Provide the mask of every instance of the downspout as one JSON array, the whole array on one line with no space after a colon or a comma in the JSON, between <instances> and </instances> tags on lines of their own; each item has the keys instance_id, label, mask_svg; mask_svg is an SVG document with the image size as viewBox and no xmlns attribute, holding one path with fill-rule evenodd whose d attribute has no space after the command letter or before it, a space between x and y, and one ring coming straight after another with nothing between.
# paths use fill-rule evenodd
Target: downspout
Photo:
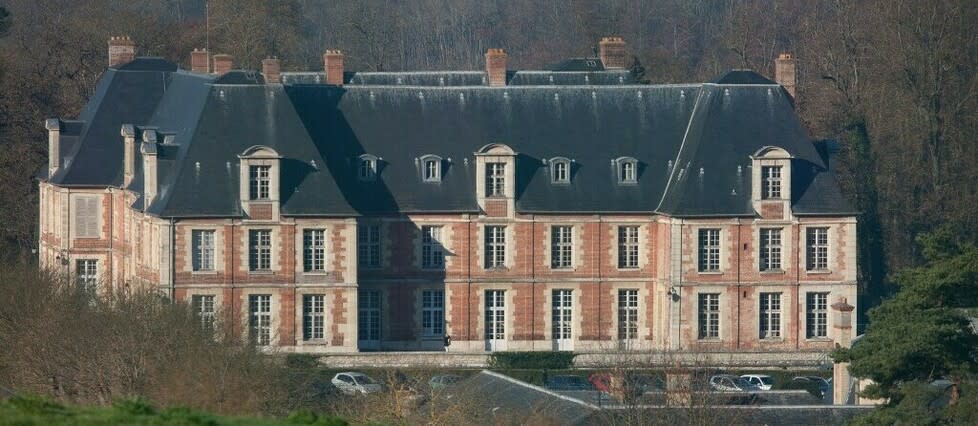
<instances>
[{"instance_id":1,"label":"downspout","mask_svg":"<svg viewBox=\"0 0 978 426\"><path fill-rule=\"evenodd\" d=\"M170 235L169 260L170 274L169 278L170 292L170 298L171 302L176 302L175 293L175 224L175 220L171 216L170 221L170 229L169 227Z\"/></svg>"},{"instance_id":2,"label":"downspout","mask_svg":"<svg viewBox=\"0 0 978 426\"><path fill-rule=\"evenodd\" d=\"M599 213L598 218L598 225L597 252L596 256L597 260L597 271L598 303L597 328L599 345L603 335L603 331L601 327L601 323L603 308L601 283L602 279L602 254L601 245L603 238L602 216Z\"/></svg>"},{"instance_id":3,"label":"downspout","mask_svg":"<svg viewBox=\"0 0 978 426\"><path fill-rule=\"evenodd\" d=\"M741 332L740 333L741 325L741 263L742 259L741 258L743 250L741 243L741 218L737 217L737 250L736 248L737 255L737 324L736 343L738 350L741 344L740 340Z\"/></svg>"},{"instance_id":4,"label":"downspout","mask_svg":"<svg viewBox=\"0 0 978 426\"><path fill-rule=\"evenodd\" d=\"M472 314L471 305L471 289L472 281L471 268L471 259L472 255L471 248L472 214L467 214L467 258L466 262L467 270L467 293L466 304L468 305L466 311L467 315L466 320L466 341L471 342L471 318Z\"/></svg>"},{"instance_id":5,"label":"downspout","mask_svg":"<svg viewBox=\"0 0 978 426\"><path fill-rule=\"evenodd\" d=\"M678 318L679 326L677 331L679 335L677 339L679 343L677 349L682 350L682 335L681 331L682 327L682 309L683 299L682 295L683 273L683 266L682 262L684 246L683 241L683 228L685 225L685 219L681 217L680 221L679 244L679 264L677 293L681 296L679 297Z\"/></svg>"},{"instance_id":6,"label":"downspout","mask_svg":"<svg viewBox=\"0 0 978 426\"><path fill-rule=\"evenodd\" d=\"M535 273L535 255L536 251L535 228L536 224L535 215L531 215L531 296L531 306L530 310L531 318L531 327L530 336L532 349L536 349L536 339L534 338L535 328L535 311L536 305L535 294L536 296L535 288L536 284Z\"/></svg>"},{"instance_id":7,"label":"downspout","mask_svg":"<svg viewBox=\"0 0 978 426\"><path fill-rule=\"evenodd\" d=\"M800 291L800 272L801 268L800 261L800 254L802 242L802 229L800 225L798 227L796 244L792 247L795 253L795 258L794 267L796 271L796 276L793 306L796 310L799 305ZM796 350L800 348L799 335L799 312L793 312L794 317L795 317L793 334L795 339L795 348Z\"/></svg>"}]
</instances>

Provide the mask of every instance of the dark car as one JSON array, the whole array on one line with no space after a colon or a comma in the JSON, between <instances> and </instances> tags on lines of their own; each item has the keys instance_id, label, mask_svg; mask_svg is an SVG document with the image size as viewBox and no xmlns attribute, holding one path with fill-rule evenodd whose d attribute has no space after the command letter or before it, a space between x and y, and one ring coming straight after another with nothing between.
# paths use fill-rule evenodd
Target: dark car
<instances>
[{"instance_id":1,"label":"dark car","mask_svg":"<svg viewBox=\"0 0 978 426\"><path fill-rule=\"evenodd\" d=\"M590 391L595 390L595 386L583 377L571 375L563 375L561 376L554 376L547 379L545 383L547 389L559 391Z\"/></svg>"}]
</instances>

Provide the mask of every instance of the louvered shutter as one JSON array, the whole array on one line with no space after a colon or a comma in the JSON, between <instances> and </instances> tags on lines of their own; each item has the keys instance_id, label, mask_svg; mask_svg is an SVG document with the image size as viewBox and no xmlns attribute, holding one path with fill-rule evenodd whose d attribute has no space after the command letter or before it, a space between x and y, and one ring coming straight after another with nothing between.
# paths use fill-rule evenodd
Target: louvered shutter
<instances>
[{"instance_id":1,"label":"louvered shutter","mask_svg":"<svg viewBox=\"0 0 978 426\"><path fill-rule=\"evenodd\" d=\"M98 197L76 197L75 216L75 231L76 237L83 238L95 238L99 237L98 226Z\"/></svg>"}]
</instances>

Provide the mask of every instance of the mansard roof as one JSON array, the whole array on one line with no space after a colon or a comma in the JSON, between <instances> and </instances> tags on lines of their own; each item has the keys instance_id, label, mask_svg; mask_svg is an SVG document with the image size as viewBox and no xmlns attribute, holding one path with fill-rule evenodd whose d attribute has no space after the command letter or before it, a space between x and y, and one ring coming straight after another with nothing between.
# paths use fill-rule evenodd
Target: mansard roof
<instances>
[{"instance_id":1,"label":"mansard roof","mask_svg":"<svg viewBox=\"0 0 978 426\"><path fill-rule=\"evenodd\" d=\"M482 71L347 73L344 86L324 85L322 73L282 73L283 84L265 84L260 74L235 71L220 77L177 70L155 59L140 58L126 66L107 69L63 152L71 159L49 181L62 186L121 186L123 142L118 132L123 124L154 127L167 136L167 147L158 153L160 196L146 211L163 217L241 216L238 155L255 146L267 146L281 155L281 211L283 215L337 216L431 212L476 212L475 152L487 144L504 144L516 152L516 209L523 212L586 213L612 212L659 213L677 216L755 216L750 200L750 156L767 145L782 148L793 157L794 210L799 214L852 214L825 159L819 155L794 112L792 100L782 87L752 72L736 71L710 84L636 85L627 71L509 71L507 87L487 87ZM571 159L570 185L552 185L546 160L555 157ZM618 184L615 158L630 157L637 159L638 184ZM357 160L362 153L378 156L377 180L365 182L356 179ZM441 182L422 185L423 156L436 155L443 159ZM141 171L128 188L142 191Z\"/></svg>"}]
</instances>

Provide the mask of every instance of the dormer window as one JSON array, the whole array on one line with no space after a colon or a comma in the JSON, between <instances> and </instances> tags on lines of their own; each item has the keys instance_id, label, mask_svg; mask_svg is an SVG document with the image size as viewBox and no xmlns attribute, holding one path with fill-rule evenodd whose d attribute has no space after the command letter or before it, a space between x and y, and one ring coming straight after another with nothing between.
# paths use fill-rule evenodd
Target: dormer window
<instances>
[{"instance_id":1,"label":"dormer window","mask_svg":"<svg viewBox=\"0 0 978 426\"><path fill-rule=\"evenodd\" d=\"M505 196L505 163L497 163L494 162L486 164L486 197L501 196Z\"/></svg>"},{"instance_id":2,"label":"dormer window","mask_svg":"<svg viewBox=\"0 0 978 426\"><path fill-rule=\"evenodd\" d=\"M421 158L422 164L422 177L424 182L440 182L442 173L442 160L440 157L433 155L427 155Z\"/></svg>"},{"instance_id":3,"label":"dormer window","mask_svg":"<svg viewBox=\"0 0 978 426\"><path fill-rule=\"evenodd\" d=\"M618 171L618 178L619 184L633 184L637 183L637 165L638 163L636 159L629 157L622 157L616 160Z\"/></svg>"},{"instance_id":4,"label":"dormer window","mask_svg":"<svg viewBox=\"0 0 978 426\"><path fill-rule=\"evenodd\" d=\"M270 182L271 166L267 165L254 165L249 167L249 197L250 200L268 200L270 197Z\"/></svg>"},{"instance_id":5,"label":"dormer window","mask_svg":"<svg viewBox=\"0 0 978 426\"><path fill-rule=\"evenodd\" d=\"M781 166L762 166L762 186L761 199L782 199L782 194L781 188L782 186L782 180Z\"/></svg>"},{"instance_id":6,"label":"dormer window","mask_svg":"<svg viewBox=\"0 0 978 426\"><path fill-rule=\"evenodd\" d=\"M551 181L555 184L565 184L570 183L570 162L567 158L558 157L550 160Z\"/></svg>"},{"instance_id":7,"label":"dormer window","mask_svg":"<svg viewBox=\"0 0 978 426\"><path fill-rule=\"evenodd\" d=\"M362 181L372 181L376 180L377 174L377 166L378 158L372 155L365 154L359 157L358 172L358 179Z\"/></svg>"}]
</instances>

